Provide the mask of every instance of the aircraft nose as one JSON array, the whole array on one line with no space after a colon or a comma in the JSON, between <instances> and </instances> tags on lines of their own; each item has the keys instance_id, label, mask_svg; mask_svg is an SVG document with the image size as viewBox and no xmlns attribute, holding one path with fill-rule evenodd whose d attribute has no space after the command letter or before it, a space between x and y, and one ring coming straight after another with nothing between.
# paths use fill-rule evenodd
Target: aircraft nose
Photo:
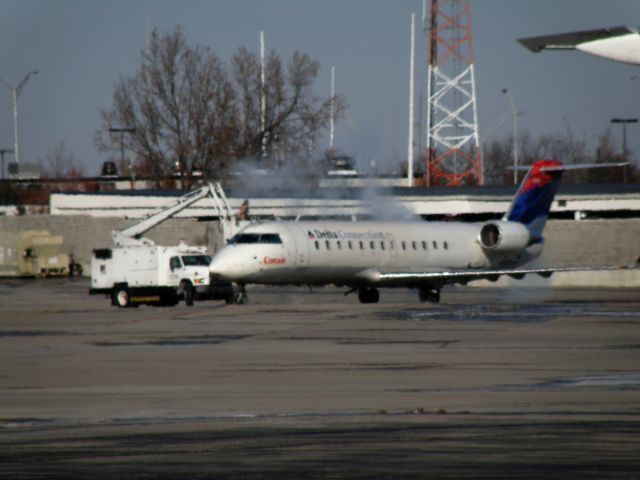
<instances>
[{"instance_id":1,"label":"aircraft nose","mask_svg":"<svg viewBox=\"0 0 640 480\"><path fill-rule=\"evenodd\" d=\"M209 270L212 275L217 275L223 278L229 279L232 274L232 262L220 255L215 255L209 265Z\"/></svg>"}]
</instances>

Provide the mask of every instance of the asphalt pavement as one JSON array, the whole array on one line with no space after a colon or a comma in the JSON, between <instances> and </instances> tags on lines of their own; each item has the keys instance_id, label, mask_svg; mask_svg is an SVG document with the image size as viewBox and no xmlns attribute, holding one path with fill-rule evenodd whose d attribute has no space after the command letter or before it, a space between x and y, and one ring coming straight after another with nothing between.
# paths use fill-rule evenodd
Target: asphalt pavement
<instances>
[{"instance_id":1,"label":"asphalt pavement","mask_svg":"<svg viewBox=\"0 0 640 480\"><path fill-rule=\"evenodd\" d=\"M443 290L441 304L419 303L416 290L382 290L380 304L364 305L338 288L252 288L248 305L229 305L214 301L188 306L116 309L106 298L88 296L88 279L0 280L0 478L501 478L640 478L640 291L636 289L452 288Z\"/></svg>"}]
</instances>

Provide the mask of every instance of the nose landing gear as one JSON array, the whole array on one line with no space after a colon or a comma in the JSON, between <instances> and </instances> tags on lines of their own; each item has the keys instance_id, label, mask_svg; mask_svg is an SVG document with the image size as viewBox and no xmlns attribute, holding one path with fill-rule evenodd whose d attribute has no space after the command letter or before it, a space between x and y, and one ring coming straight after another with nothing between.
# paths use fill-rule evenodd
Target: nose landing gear
<instances>
[{"instance_id":1,"label":"nose landing gear","mask_svg":"<svg viewBox=\"0 0 640 480\"><path fill-rule=\"evenodd\" d=\"M235 294L234 295L234 303L239 304L247 304L249 300L248 297L245 286L244 284L240 284Z\"/></svg>"},{"instance_id":2,"label":"nose landing gear","mask_svg":"<svg viewBox=\"0 0 640 480\"><path fill-rule=\"evenodd\" d=\"M362 287L358 289L358 297L360 302L364 304L365 303L378 303L379 299L379 292L377 288L373 287Z\"/></svg>"},{"instance_id":3,"label":"nose landing gear","mask_svg":"<svg viewBox=\"0 0 640 480\"><path fill-rule=\"evenodd\" d=\"M440 290L435 288L421 288L419 291L419 298L422 303L427 301L435 303L439 303L440 299Z\"/></svg>"}]
</instances>

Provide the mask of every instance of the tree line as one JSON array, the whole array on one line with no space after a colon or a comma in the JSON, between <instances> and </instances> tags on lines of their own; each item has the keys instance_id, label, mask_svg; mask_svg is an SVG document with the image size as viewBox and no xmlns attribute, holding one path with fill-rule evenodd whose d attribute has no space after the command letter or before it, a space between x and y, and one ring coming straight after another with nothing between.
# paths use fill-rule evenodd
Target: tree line
<instances>
[{"instance_id":1,"label":"tree line","mask_svg":"<svg viewBox=\"0 0 640 480\"><path fill-rule=\"evenodd\" d=\"M567 164L620 163L632 158L630 151L622 152L622 148L616 147L612 131L608 129L598 137L595 145L590 145L586 138L577 136L568 126L564 131L536 136L525 130L517 139L519 165L530 165L541 159L555 159ZM513 136L509 135L489 142L485 142L483 152L484 177L486 185L510 184L513 180L513 171L507 168L514 163L513 148ZM636 183L640 182L640 171L635 163L632 162L625 168L587 169L574 171L567 175L566 183L614 183L619 182Z\"/></svg>"}]
</instances>

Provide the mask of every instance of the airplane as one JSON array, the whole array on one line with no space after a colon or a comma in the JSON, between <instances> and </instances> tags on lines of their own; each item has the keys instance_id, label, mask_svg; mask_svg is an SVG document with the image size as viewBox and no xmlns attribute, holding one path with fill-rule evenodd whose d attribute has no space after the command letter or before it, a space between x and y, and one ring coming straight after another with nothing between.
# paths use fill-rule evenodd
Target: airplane
<instances>
[{"instance_id":1,"label":"airplane","mask_svg":"<svg viewBox=\"0 0 640 480\"><path fill-rule=\"evenodd\" d=\"M640 33L638 29L626 26L618 26L607 28L541 36L517 39L523 46L535 53L545 49L552 50L577 50L611 60L640 66Z\"/></svg>"},{"instance_id":2,"label":"airplane","mask_svg":"<svg viewBox=\"0 0 640 480\"><path fill-rule=\"evenodd\" d=\"M580 168L623 166L627 163L576 165L564 165L555 160L539 160L530 167L518 167L527 171L504 218L483 223L447 222L433 222L418 220L380 221L275 221L250 224L238 232L211 260L209 272L239 285L238 303L247 303L246 284L295 285L321 285L332 284L349 288L345 294L357 291L360 303L378 303L380 287L406 287L418 289L420 301L439 302L441 288L449 284L466 284L471 281L483 279L494 281L504 275L519 279L528 274L538 274L546 278L556 271L609 270L619 267L522 268L541 254L544 242L543 230L563 172Z\"/></svg>"}]
</instances>

